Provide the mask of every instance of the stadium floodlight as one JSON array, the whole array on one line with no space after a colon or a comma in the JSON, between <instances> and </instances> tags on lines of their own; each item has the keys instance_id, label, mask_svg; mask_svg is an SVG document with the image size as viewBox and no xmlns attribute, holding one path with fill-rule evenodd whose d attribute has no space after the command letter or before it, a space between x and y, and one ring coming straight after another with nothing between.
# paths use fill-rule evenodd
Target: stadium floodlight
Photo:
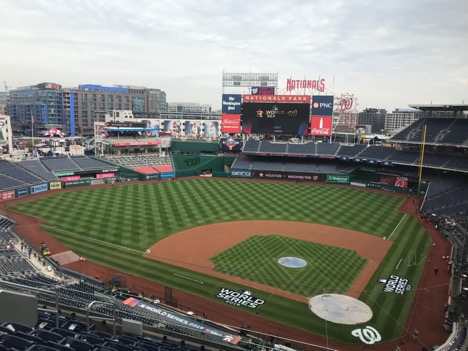
<instances>
[{"instance_id":1,"label":"stadium floodlight","mask_svg":"<svg viewBox=\"0 0 468 351\"><path fill-rule=\"evenodd\" d=\"M278 87L278 73L229 73L223 72L223 77L222 81L223 87L250 87L254 86L271 87Z\"/></svg>"}]
</instances>

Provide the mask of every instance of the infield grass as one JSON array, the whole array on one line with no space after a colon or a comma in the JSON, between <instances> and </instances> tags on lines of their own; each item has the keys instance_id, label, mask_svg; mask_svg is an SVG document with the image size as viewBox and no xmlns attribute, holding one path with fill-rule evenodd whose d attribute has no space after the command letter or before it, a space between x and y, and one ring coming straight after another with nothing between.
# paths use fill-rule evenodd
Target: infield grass
<instances>
[{"instance_id":1,"label":"infield grass","mask_svg":"<svg viewBox=\"0 0 468 351\"><path fill-rule=\"evenodd\" d=\"M348 291L354 281L367 263L366 259L358 255L354 251L291 238L277 235L269 236L253 236L209 259L215 264L214 270L223 273L301 295L310 297L325 292L344 293ZM280 265L277 260L282 257L297 257L304 260L308 264L302 268L288 268ZM339 259L339 267L336 266Z\"/></svg>"},{"instance_id":2,"label":"infield grass","mask_svg":"<svg viewBox=\"0 0 468 351\"><path fill-rule=\"evenodd\" d=\"M430 243L430 239L415 219L396 210L403 199L392 195L349 188L213 179L190 179L179 181L141 184L66 192L12 206L8 209L22 212L45 219L44 229L66 245L77 254L97 263L222 303L216 296L221 287L237 290L244 288L236 284L144 258L142 253L159 240L185 229L213 223L242 220L282 220L315 223L350 229L382 237L392 236L393 246L360 298L372 308L375 317L365 325L371 325L380 332L383 341L393 340L401 336L415 293L414 289L402 295L383 292L383 286L377 283L378 278L387 278L393 273L409 280L414 287L418 285ZM316 334L347 343L361 343L350 334L353 329L365 326L344 326L327 323L313 315L305 304L256 290L255 295L267 302L256 310L241 307L246 311ZM319 284L335 285L331 281L344 274L352 277L358 269L351 264L344 264L341 255L330 258L329 280ZM410 251L420 258L417 264L411 265ZM311 276L307 288L311 289L317 276ZM199 284L179 276L187 276L205 283ZM288 285L288 280L282 280L282 286ZM278 250L273 256L284 254ZM400 260L404 261L395 269Z\"/></svg>"}]
</instances>

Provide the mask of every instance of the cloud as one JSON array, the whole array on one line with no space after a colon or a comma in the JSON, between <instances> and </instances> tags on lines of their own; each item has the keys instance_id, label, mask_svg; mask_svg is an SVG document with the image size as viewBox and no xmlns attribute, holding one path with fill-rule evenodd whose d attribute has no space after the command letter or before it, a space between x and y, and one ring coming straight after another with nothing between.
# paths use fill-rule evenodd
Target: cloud
<instances>
[{"instance_id":1,"label":"cloud","mask_svg":"<svg viewBox=\"0 0 468 351\"><path fill-rule=\"evenodd\" d=\"M353 92L360 97L360 107L372 106L392 109L413 103L434 100L450 103L468 99L464 77L468 77L468 49L465 44L468 22L461 20L460 14L468 12L468 2L461 0L396 1L385 2L330 0L255 1L213 0L192 1L108 0L3 0L0 14L2 51L0 63L9 86L29 85L44 81L52 81L68 86L76 86L83 83L142 85L166 90L169 101L194 101L220 107L221 83L222 72L277 72L280 76L280 89L284 88L287 77L315 79L320 76L327 79L328 88L336 93Z\"/></svg>"}]
</instances>

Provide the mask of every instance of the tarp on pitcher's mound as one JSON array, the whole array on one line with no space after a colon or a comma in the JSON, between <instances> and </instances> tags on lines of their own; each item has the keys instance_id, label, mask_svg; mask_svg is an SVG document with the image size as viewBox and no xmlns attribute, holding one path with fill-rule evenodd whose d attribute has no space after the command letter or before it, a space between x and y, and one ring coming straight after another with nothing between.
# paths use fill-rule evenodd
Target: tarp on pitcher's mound
<instances>
[{"instance_id":1,"label":"tarp on pitcher's mound","mask_svg":"<svg viewBox=\"0 0 468 351\"><path fill-rule=\"evenodd\" d=\"M339 324L352 325L364 323L372 319L373 313L369 306L361 301L349 296L337 294L323 294L321 295L317 295L310 299L308 305L310 310L319 317L328 321Z\"/></svg>"}]
</instances>

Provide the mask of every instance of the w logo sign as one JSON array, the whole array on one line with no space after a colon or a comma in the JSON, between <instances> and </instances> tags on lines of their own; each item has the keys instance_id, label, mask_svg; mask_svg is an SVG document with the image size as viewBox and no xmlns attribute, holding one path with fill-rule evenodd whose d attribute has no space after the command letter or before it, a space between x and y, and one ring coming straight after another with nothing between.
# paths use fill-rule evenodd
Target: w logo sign
<instances>
[{"instance_id":1,"label":"w logo sign","mask_svg":"<svg viewBox=\"0 0 468 351\"><path fill-rule=\"evenodd\" d=\"M360 329L356 329L351 332L352 335L359 338L362 342L366 344L371 345L377 342L381 341L381 336L378 331L374 328L369 326L364 327L366 328Z\"/></svg>"}]
</instances>

